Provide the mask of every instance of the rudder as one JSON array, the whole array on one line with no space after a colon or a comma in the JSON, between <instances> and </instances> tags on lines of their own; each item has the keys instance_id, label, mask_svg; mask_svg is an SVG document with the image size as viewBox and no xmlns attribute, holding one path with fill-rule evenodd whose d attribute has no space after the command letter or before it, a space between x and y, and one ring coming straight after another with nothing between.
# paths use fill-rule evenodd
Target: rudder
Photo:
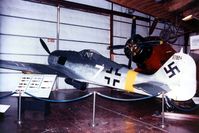
<instances>
[{"instance_id":1,"label":"rudder","mask_svg":"<svg viewBox=\"0 0 199 133\"><path fill-rule=\"evenodd\" d=\"M170 58L154 75L156 80L165 84L168 85L171 90L166 95L170 98L177 101L185 101L190 99L195 95L196 91L196 66L195 62L192 58L192 57L186 54L185 55L182 51L178 53L176 53L172 56Z\"/></svg>"}]
</instances>

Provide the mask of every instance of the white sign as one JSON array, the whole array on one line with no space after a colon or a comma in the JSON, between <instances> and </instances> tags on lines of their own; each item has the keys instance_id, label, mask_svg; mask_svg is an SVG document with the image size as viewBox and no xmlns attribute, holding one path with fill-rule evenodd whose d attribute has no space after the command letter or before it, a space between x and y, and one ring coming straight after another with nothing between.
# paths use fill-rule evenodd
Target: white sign
<instances>
[{"instance_id":1,"label":"white sign","mask_svg":"<svg viewBox=\"0 0 199 133\"><path fill-rule=\"evenodd\" d=\"M0 104L0 113L5 113L10 106L11 105L6 105Z\"/></svg>"},{"instance_id":2,"label":"white sign","mask_svg":"<svg viewBox=\"0 0 199 133\"><path fill-rule=\"evenodd\" d=\"M190 49L193 50L199 49L199 35L194 35L196 36L191 36L190 39Z\"/></svg>"},{"instance_id":3,"label":"white sign","mask_svg":"<svg viewBox=\"0 0 199 133\"><path fill-rule=\"evenodd\" d=\"M52 89L53 86L55 82L56 76L57 75L49 75L33 74L23 74L21 78L17 87L16 88L16 92L22 91L22 95L20 96L26 97L30 97L26 94L23 93L26 92L34 96L42 98L48 98ZM19 96L19 94L14 94L14 96Z\"/></svg>"}]
</instances>

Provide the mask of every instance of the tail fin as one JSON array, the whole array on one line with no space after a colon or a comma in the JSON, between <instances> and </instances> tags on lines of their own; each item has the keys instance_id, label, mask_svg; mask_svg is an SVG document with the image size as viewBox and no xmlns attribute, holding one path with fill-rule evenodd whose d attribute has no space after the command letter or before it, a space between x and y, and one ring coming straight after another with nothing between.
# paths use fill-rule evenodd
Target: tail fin
<instances>
[{"instance_id":1,"label":"tail fin","mask_svg":"<svg viewBox=\"0 0 199 133\"><path fill-rule=\"evenodd\" d=\"M182 51L178 53L176 53L159 69L154 75L156 80L165 84L169 87L171 91L169 91L166 95L170 98L177 101L185 101L190 99L195 95L196 91L196 66L195 62L192 58L192 57L186 54L185 55Z\"/></svg>"}]
</instances>

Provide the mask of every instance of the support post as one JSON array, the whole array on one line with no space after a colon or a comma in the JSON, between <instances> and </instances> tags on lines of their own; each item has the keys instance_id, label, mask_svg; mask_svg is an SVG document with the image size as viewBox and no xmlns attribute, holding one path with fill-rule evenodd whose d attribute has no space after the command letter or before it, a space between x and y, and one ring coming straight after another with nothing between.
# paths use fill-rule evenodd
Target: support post
<instances>
[{"instance_id":1,"label":"support post","mask_svg":"<svg viewBox=\"0 0 199 133\"><path fill-rule=\"evenodd\" d=\"M57 23L56 28L57 34L56 38L57 42L56 46L57 45L56 49L59 50L59 45L60 31L60 6L58 3L57 10ZM57 78L56 82L56 86L55 90L57 91L59 87L59 79Z\"/></svg>"},{"instance_id":2,"label":"support post","mask_svg":"<svg viewBox=\"0 0 199 133\"><path fill-rule=\"evenodd\" d=\"M162 118L162 122L161 127L164 128L165 126L165 122L164 109L164 93L166 92L162 92L162 113L161 114Z\"/></svg>"},{"instance_id":3,"label":"support post","mask_svg":"<svg viewBox=\"0 0 199 133\"><path fill-rule=\"evenodd\" d=\"M18 102L18 124L20 127L22 123L21 118L21 91L23 91L19 89L19 93Z\"/></svg>"},{"instance_id":4,"label":"support post","mask_svg":"<svg viewBox=\"0 0 199 133\"><path fill-rule=\"evenodd\" d=\"M57 28L56 26L57 30L57 39L56 37L57 41L57 50L59 50L59 43L60 29L60 5L58 5L57 8Z\"/></svg>"},{"instance_id":5,"label":"support post","mask_svg":"<svg viewBox=\"0 0 199 133\"><path fill-rule=\"evenodd\" d=\"M110 17L110 45L108 46L112 47L113 45L113 15L111 12ZM113 62L114 58L113 49L110 49L110 60L112 60ZM113 3L111 3L111 10L113 10Z\"/></svg>"},{"instance_id":6,"label":"support post","mask_svg":"<svg viewBox=\"0 0 199 133\"><path fill-rule=\"evenodd\" d=\"M189 40L189 33L186 33L184 36L184 51L187 55L188 52L188 48Z\"/></svg>"},{"instance_id":7,"label":"support post","mask_svg":"<svg viewBox=\"0 0 199 133\"><path fill-rule=\"evenodd\" d=\"M96 108L95 110L96 102L96 92L94 90L93 97L93 114L92 123L92 127L95 127L95 114Z\"/></svg>"}]
</instances>

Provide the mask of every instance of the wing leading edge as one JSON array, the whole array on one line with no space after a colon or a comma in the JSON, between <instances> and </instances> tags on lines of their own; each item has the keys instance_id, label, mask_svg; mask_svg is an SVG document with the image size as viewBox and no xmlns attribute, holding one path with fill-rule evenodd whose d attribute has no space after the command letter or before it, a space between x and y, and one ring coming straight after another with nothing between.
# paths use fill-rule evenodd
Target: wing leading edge
<instances>
[{"instance_id":1,"label":"wing leading edge","mask_svg":"<svg viewBox=\"0 0 199 133\"><path fill-rule=\"evenodd\" d=\"M0 60L0 68L2 68L14 70L27 72L39 74L41 73L46 74L54 74L60 77L66 77L64 78L68 77L76 79L82 79L82 77L76 74L72 71L66 68L63 68L58 66L54 67L56 66L44 65L46 64L29 63L13 61Z\"/></svg>"}]
</instances>

